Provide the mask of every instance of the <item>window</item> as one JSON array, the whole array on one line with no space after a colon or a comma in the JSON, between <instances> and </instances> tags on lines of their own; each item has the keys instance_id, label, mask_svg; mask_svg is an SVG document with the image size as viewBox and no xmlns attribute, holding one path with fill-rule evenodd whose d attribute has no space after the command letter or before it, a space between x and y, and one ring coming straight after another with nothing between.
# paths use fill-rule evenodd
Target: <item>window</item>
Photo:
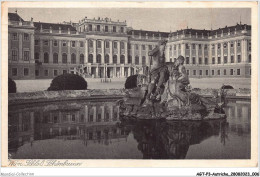
<instances>
[{"instance_id":1,"label":"window","mask_svg":"<svg viewBox=\"0 0 260 177\"><path fill-rule=\"evenodd\" d=\"M39 45L39 40L35 39L37 40L34 40L34 45L37 46Z\"/></svg>"},{"instance_id":2,"label":"window","mask_svg":"<svg viewBox=\"0 0 260 177\"><path fill-rule=\"evenodd\" d=\"M145 45L142 45L142 50L145 50Z\"/></svg>"},{"instance_id":3,"label":"window","mask_svg":"<svg viewBox=\"0 0 260 177\"><path fill-rule=\"evenodd\" d=\"M35 70L35 76L39 76L39 70Z\"/></svg>"},{"instance_id":4,"label":"window","mask_svg":"<svg viewBox=\"0 0 260 177\"><path fill-rule=\"evenodd\" d=\"M124 27L119 28L121 29L121 33L124 33Z\"/></svg>"},{"instance_id":5,"label":"window","mask_svg":"<svg viewBox=\"0 0 260 177\"><path fill-rule=\"evenodd\" d=\"M24 61L29 61L29 51L24 51Z\"/></svg>"},{"instance_id":6,"label":"window","mask_svg":"<svg viewBox=\"0 0 260 177\"><path fill-rule=\"evenodd\" d=\"M223 46L225 48L227 48L227 43L224 43Z\"/></svg>"},{"instance_id":7,"label":"window","mask_svg":"<svg viewBox=\"0 0 260 177\"><path fill-rule=\"evenodd\" d=\"M84 55L82 54L80 54L80 64L84 64Z\"/></svg>"},{"instance_id":8,"label":"window","mask_svg":"<svg viewBox=\"0 0 260 177\"><path fill-rule=\"evenodd\" d=\"M17 68L12 68L12 76L17 76L18 72Z\"/></svg>"},{"instance_id":9,"label":"window","mask_svg":"<svg viewBox=\"0 0 260 177\"><path fill-rule=\"evenodd\" d=\"M125 57L126 56L122 55L120 57L120 64L124 64L125 62Z\"/></svg>"},{"instance_id":10,"label":"window","mask_svg":"<svg viewBox=\"0 0 260 177\"><path fill-rule=\"evenodd\" d=\"M117 42L113 42L113 48L116 49L117 49Z\"/></svg>"},{"instance_id":11,"label":"window","mask_svg":"<svg viewBox=\"0 0 260 177\"><path fill-rule=\"evenodd\" d=\"M149 50L152 50L152 45L149 45Z\"/></svg>"},{"instance_id":12,"label":"window","mask_svg":"<svg viewBox=\"0 0 260 177\"><path fill-rule=\"evenodd\" d=\"M213 51L215 48L215 44L212 44L211 46Z\"/></svg>"},{"instance_id":13,"label":"window","mask_svg":"<svg viewBox=\"0 0 260 177\"><path fill-rule=\"evenodd\" d=\"M12 33L12 40L18 40L18 34L16 33Z\"/></svg>"},{"instance_id":14,"label":"window","mask_svg":"<svg viewBox=\"0 0 260 177\"><path fill-rule=\"evenodd\" d=\"M186 44L185 46L187 51L189 48L189 44Z\"/></svg>"},{"instance_id":15,"label":"window","mask_svg":"<svg viewBox=\"0 0 260 177\"><path fill-rule=\"evenodd\" d=\"M120 42L121 49L125 49L125 46L123 42Z\"/></svg>"},{"instance_id":16,"label":"window","mask_svg":"<svg viewBox=\"0 0 260 177\"><path fill-rule=\"evenodd\" d=\"M224 56L224 63L227 63L227 56Z\"/></svg>"},{"instance_id":17,"label":"window","mask_svg":"<svg viewBox=\"0 0 260 177\"><path fill-rule=\"evenodd\" d=\"M251 51L251 42L248 42L248 50Z\"/></svg>"},{"instance_id":18,"label":"window","mask_svg":"<svg viewBox=\"0 0 260 177\"><path fill-rule=\"evenodd\" d=\"M238 41L237 44L238 47L242 46L241 45L240 41Z\"/></svg>"},{"instance_id":19,"label":"window","mask_svg":"<svg viewBox=\"0 0 260 177\"><path fill-rule=\"evenodd\" d=\"M196 60L194 56L192 59L192 64L196 64Z\"/></svg>"},{"instance_id":20,"label":"window","mask_svg":"<svg viewBox=\"0 0 260 177\"><path fill-rule=\"evenodd\" d=\"M186 57L186 64L189 64L189 57Z\"/></svg>"},{"instance_id":21,"label":"window","mask_svg":"<svg viewBox=\"0 0 260 177\"><path fill-rule=\"evenodd\" d=\"M193 70L193 74L195 77L196 73L196 70Z\"/></svg>"},{"instance_id":22,"label":"window","mask_svg":"<svg viewBox=\"0 0 260 177\"><path fill-rule=\"evenodd\" d=\"M233 75L233 69L230 69L230 75Z\"/></svg>"},{"instance_id":23,"label":"window","mask_svg":"<svg viewBox=\"0 0 260 177\"><path fill-rule=\"evenodd\" d=\"M208 46L209 45L204 45L204 50L207 50Z\"/></svg>"},{"instance_id":24,"label":"window","mask_svg":"<svg viewBox=\"0 0 260 177\"><path fill-rule=\"evenodd\" d=\"M136 56L135 59L135 64L139 64L139 56Z\"/></svg>"},{"instance_id":25,"label":"window","mask_svg":"<svg viewBox=\"0 0 260 177\"><path fill-rule=\"evenodd\" d=\"M172 58L170 58L170 62L172 62Z\"/></svg>"},{"instance_id":26,"label":"window","mask_svg":"<svg viewBox=\"0 0 260 177\"><path fill-rule=\"evenodd\" d=\"M54 40L53 45L55 47L59 46L58 45L58 41L56 40Z\"/></svg>"},{"instance_id":27,"label":"window","mask_svg":"<svg viewBox=\"0 0 260 177\"><path fill-rule=\"evenodd\" d=\"M97 63L101 63L101 56L102 55L98 54L96 60Z\"/></svg>"},{"instance_id":28,"label":"window","mask_svg":"<svg viewBox=\"0 0 260 177\"><path fill-rule=\"evenodd\" d=\"M101 41L97 41L97 48L101 48Z\"/></svg>"},{"instance_id":29,"label":"window","mask_svg":"<svg viewBox=\"0 0 260 177\"><path fill-rule=\"evenodd\" d=\"M67 74L67 70L63 70L63 74Z\"/></svg>"},{"instance_id":30,"label":"window","mask_svg":"<svg viewBox=\"0 0 260 177\"><path fill-rule=\"evenodd\" d=\"M176 45L174 45L174 50L176 50ZM194 43L193 45L195 46Z\"/></svg>"},{"instance_id":31,"label":"window","mask_svg":"<svg viewBox=\"0 0 260 177\"><path fill-rule=\"evenodd\" d=\"M46 51L46 53L44 53L44 63L49 63L49 55Z\"/></svg>"},{"instance_id":32,"label":"window","mask_svg":"<svg viewBox=\"0 0 260 177\"><path fill-rule=\"evenodd\" d=\"M251 63L251 54L249 54L248 57L248 63Z\"/></svg>"},{"instance_id":33,"label":"window","mask_svg":"<svg viewBox=\"0 0 260 177\"><path fill-rule=\"evenodd\" d=\"M48 70L44 70L44 76L48 76Z\"/></svg>"},{"instance_id":34,"label":"window","mask_svg":"<svg viewBox=\"0 0 260 177\"><path fill-rule=\"evenodd\" d=\"M29 68L24 68L24 76L28 76L29 74Z\"/></svg>"},{"instance_id":35,"label":"window","mask_svg":"<svg viewBox=\"0 0 260 177\"><path fill-rule=\"evenodd\" d=\"M202 70L199 70L199 74L201 77L202 73Z\"/></svg>"},{"instance_id":36,"label":"window","mask_svg":"<svg viewBox=\"0 0 260 177\"><path fill-rule=\"evenodd\" d=\"M105 32L108 32L108 26L105 26Z\"/></svg>"},{"instance_id":37,"label":"window","mask_svg":"<svg viewBox=\"0 0 260 177\"><path fill-rule=\"evenodd\" d=\"M93 48L93 41L91 40L89 40L89 47L92 48Z\"/></svg>"},{"instance_id":38,"label":"window","mask_svg":"<svg viewBox=\"0 0 260 177\"><path fill-rule=\"evenodd\" d=\"M117 62L117 55L114 55L113 58L113 63L116 64Z\"/></svg>"},{"instance_id":39,"label":"window","mask_svg":"<svg viewBox=\"0 0 260 177\"><path fill-rule=\"evenodd\" d=\"M221 48L221 44L220 44L217 45L219 50Z\"/></svg>"},{"instance_id":40,"label":"window","mask_svg":"<svg viewBox=\"0 0 260 177\"><path fill-rule=\"evenodd\" d=\"M39 53L37 51L34 55L34 59L39 59Z\"/></svg>"},{"instance_id":41,"label":"window","mask_svg":"<svg viewBox=\"0 0 260 177\"><path fill-rule=\"evenodd\" d=\"M145 65L146 63L146 57L144 56L142 56L142 64Z\"/></svg>"},{"instance_id":42,"label":"window","mask_svg":"<svg viewBox=\"0 0 260 177\"><path fill-rule=\"evenodd\" d=\"M49 41L48 40L44 40L43 42L44 46L48 46L49 45Z\"/></svg>"},{"instance_id":43,"label":"window","mask_svg":"<svg viewBox=\"0 0 260 177\"><path fill-rule=\"evenodd\" d=\"M29 34L28 33L24 33L24 41L28 41L29 39Z\"/></svg>"},{"instance_id":44,"label":"window","mask_svg":"<svg viewBox=\"0 0 260 177\"><path fill-rule=\"evenodd\" d=\"M214 70L212 70L212 75L214 75Z\"/></svg>"},{"instance_id":45,"label":"window","mask_svg":"<svg viewBox=\"0 0 260 177\"><path fill-rule=\"evenodd\" d=\"M136 50L139 50L139 46L136 44L135 46Z\"/></svg>"},{"instance_id":46,"label":"window","mask_svg":"<svg viewBox=\"0 0 260 177\"><path fill-rule=\"evenodd\" d=\"M220 70L217 70L217 74L220 75Z\"/></svg>"},{"instance_id":47,"label":"window","mask_svg":"<svg viewBox=\"0 0 260 177\"><path fill-rule=\"evenodd\" d=\"M221 64L221 57L218 57L218 64Z\"/></svg>"},{"instance_id":48,"label":"window","mask_svg":"<svg viewBox=\"0 0 260 177\"><path fill-rule=\"evenodd\" d=\"M92 31L92 25L91 24L87 27L89 27L89 31Z\"/></svg>"},{"instance_id":49,"label":"window","mask_svg":"<svg viewBox=\"0 0 260 177\"><path fill-rule=\"evenodd\" d=\"M71 55L71 64L76 64L76 56L73 52Z\"/></svg>"},{"instance_id":50,"label":"window","mask_svg":"<svg viewBox=\"0 0 260 177\"><path fill-rule=\"evenodd\" d=\"M212 64L215 64L215 57L212 57Z\"/></svg>"},{"instance_id":51,"label":"window","mask_svg":"<svg viewBox=\"0 0 260 177\"><path fill-rule=\"evenodd\" d=\"M113 26L113 32L116 32L116 26Z\"/></svg>"},{"instance_id":52,"label":"window","mask_svg":"<svg viewBox=\"0 0 260 177\"><path fill-rule=\"evenodd\" d=\"M83 41L80 41L80 47L84 47L84 45Z\"/></svg>"},{"instance_id":53,"label":"window","mask_svg":"<svg viewBox=\"0 0 260 177\"><path fill-rule=\"evenodd\" d=\"M226 75L226 69L224 69L224 75Z\"/></svg>"},{"instance_id":54,"label":"window","mask_svg":"<svg viewBox=\"0 0 260 177\"><path fill-rule=\"evenodd\" d=\"M237 75L240 75L240 69L237 69Z\"/></svg>"},{"instance_id":55,"label":"window","mask_svg":"<svg viewBox=\"0 0 260 177\"><path fill-rule=\"evenodd\" d=\"M105 63L109 63L109 55L107 53L105 56Z\"/></svg>"},{"instance_id":56,"label":"window","mask_svg":"<svg viewBox=\"0 0 260 177\"><path fill-rule=\"evenodd\" d=\"M109 44L110 46L109 41L105 41L105 47L108 48L110 47Z\"/></svg>"},{"instance_id":57,"label":"window","mask_svg":"<svg viewBox=\"0 0 260 177\"><path fill-rule=\"evenodd\" d=\"M66 41L63 41L62 46L64 47L68 46L67 45Z\"/></svg>"},{"instance_id":58,"label":"window","mask_svg":"<svg viewBox=\"0 0 260 177\"><path fill-rule=\"evenodd\" d=\"M202 64L202 58L199 58L199 64Z\"/></svg>"},{"instance_id":59,"label":"window","mask_svg":"<svg viewBox=\"0 0 260 177\"><path fill-rule=\"evenodd\" d=\"M234 56L232 54L231 59L231 63L234 63Z\"/></svg>"},{"instance_id":60,"label":"window","mask_svg":"<svg viewBox=\"0 0 260 177\"><path fill-rule=\"evenodd\" d=\"M128 57L128 63L132 63L132 56L130 54Z\"/></svg>"},{"instance_id":61,"label":"window","mask_svg":"<svg viewBox=\"0 0 260 177\"><path fill-rule=\"evenodd\" d=\"M93 55L91 54L89 54L88 58L88 62L91 63L93 63Z\"/></svg>"},{"instance_id":62,"label":"window","mask_svg":"<svg viewBox=\"0 0 260 177\"><path fill-rule=\"evenodd\" d=\"M233 42L231 42L230 45L231 48L235 47L234 46Z\"/></svg>"},{"instance_id":63,"label":"window","mask_svg":"<svg viewBox=\"0 0 260 177\"><path fill-rule=\"evenodd\" d=\"M55 53L53 55L53 63L56 64L58 63L58 55L59 54Z\"/></svg>"},{"instance_id":64,"label":"window","mask_svg":"<svg viewBox=\"0 0 260 177\"><path fill-rule=\"evenodd\" d=\"M100 25L97 25L97 31L100 31Z\"/></svg>"},{"instance_id":65,"label":"window","mask_svg":"<svg viewBox=\"0 0 260 177\"><path fill-rule=\"evenodd\" d=\"M199 49L201 49L201 44L199 44Z\"/></svg>"},{"instance_id":66,"label":"window","mask_svg":"<svg viewBox=\"0 0 260 177\"><path fill-rule=\"evenodd\" d=\"M54 70L54 71L53 75L56 76L58 75L58 70Z\"/></svg>"},{"instance_id":67,"label":"window","mask_svg":"<svg viewBox=\"0 0 260 177\"><path fill-rule=\"evenodd\" d=\"M241 56L239 55L237 55L237 62L240 63L241 63Z\"/></svg>"},{"instance_id":68,"label":"window","mask_svg":"<svg viewBox=\"0 0 260 177\"><path fill-rule=\"evenodd\" d=\"M205 58L204 61L205 65L208 65L208 58Z\"/></svg>"},{"instance_id":69,"label":"window","mask_svg":"<svg viewBox=\"0 0 260 177\"><path fill-rule=\"evenodd\" d=\"M210 75L209 74L209 71L207 69L205 72L206 76Z\"/></svg>"},{"instance_id":70,"label":"window","mask_svg":"<svg viewBox=\"0 0 260 177\"><path fill-rule=\"evenodd\" d=\"M68 54L64 53L62 55L62 62L63 64L67 64L67 55Z\"/></svg>"},{"instance_id":71,"label":"window","mask_svg":"<svg viewBox=\"0 0 260 177\"><path fill-rule=\"evenodd\" d=\"M189 70L186 71L188 76L189 74L190 76Z\"/></svg>"},{"instance_id":72,"label":"window","mask_svg":"<svg viewBox=\"0 0 260 177\"><path fill-rule=\"evenodd\" d=\"M18 59L18 57L17 50L12 50L12 59L13 61L17 61Z\"/></svg>"},{"instance_id":73,"label":"window","mask_svg":"<svg viewBox=\"0 0 260 177\"><path fill-rule=\"evenodd\" d=\"M71 46L73 47L77 46L76 45L75 41L71 41Z\"/></svg>"}]
</instances>

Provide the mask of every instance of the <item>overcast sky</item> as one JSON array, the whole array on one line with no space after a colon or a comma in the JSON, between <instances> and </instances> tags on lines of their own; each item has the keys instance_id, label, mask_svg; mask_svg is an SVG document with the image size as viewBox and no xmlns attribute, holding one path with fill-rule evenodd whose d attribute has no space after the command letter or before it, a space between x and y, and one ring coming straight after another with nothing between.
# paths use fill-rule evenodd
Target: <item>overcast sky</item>
<instances>
[{"instance_id":1,"label":"overcast sky","mask_svg":"<svg viewBox=\"0 0 260 177\"><path fill-rule=\"evenodd\" d=\"M135 29L149 30L156 31L166 31L166 32L179 30L187 27L197 29L211 29L209 28L215 29L233 25L240 22L240 17L243 24L251 24L251 10L246 8L214 8L212 9L208 8L201 9L203 8L169 8L167 9L153 8L94 8L96 9L90 8L69 8L65 9L49 8L17 8L18 14L25 20L30 20L32 16L36 22L40 21L42 22L57 23L67 21L77 22L82 19L86 16L91 19L95 17L105 18L106 17L110 18L115 21L122 21L126 20L128 26L131 26ZM9 12L15 12L16 9L9 9Z\"/></svg>"}]
</instances>

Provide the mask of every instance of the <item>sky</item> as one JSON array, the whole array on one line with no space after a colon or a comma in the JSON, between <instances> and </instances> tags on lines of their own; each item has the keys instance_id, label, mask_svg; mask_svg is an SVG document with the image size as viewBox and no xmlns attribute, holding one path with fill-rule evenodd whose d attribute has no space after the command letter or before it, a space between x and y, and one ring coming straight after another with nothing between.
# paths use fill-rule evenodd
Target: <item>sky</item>
<instances>
[{"instance_id":1,"label":"sky","mask_svg":"<svg viewBox=\"0 0 260 177\"><path fill-rule=\"evenodd\" d=\"M126 21L128 26L133 28L137 30L146 30L166 32L179 30L187 28L200 29L217 29L222 27L235 25L240 22L240 18L243 25L244 24L251 24L251 10L248 8L169 8L165 9L157 8L65 8L20 8L14 9L10 8L8 12L15 12L16 9L17 12L24 20L29 21L32 16L35 22L39 22L59 23L65 21L77 22L85 17L92 19L95 17L97 19L98 17L103 18L107 17L112 19L114 21Z\"/></svg>"}]
</instances>

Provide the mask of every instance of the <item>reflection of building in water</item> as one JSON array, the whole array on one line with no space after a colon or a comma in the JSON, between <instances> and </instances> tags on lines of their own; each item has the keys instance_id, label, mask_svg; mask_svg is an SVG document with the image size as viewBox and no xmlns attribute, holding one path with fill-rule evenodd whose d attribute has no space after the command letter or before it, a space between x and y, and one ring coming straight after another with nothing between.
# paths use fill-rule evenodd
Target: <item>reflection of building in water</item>
<instances>
[{"instance_id":1,"label":"reflection of building in water","mask_svg":"<svg viewBox=\"0 0 260 177\"><path fill-rule=\"evenodd\" d=\"M251 107L250 102L237 101L235 102L229 102L226 108L225 107L226 114L228 118L229 125L230 131L235 132L239 135L246 134L250 134L251 118Z\"/></svg>"},{"instance_id":2,"label":"reflection of building in water","mask_svg":"<svg viewBox=\"0 0 260 177\"><path fill-rule=\"evenodd\" d=\"M161 122L157 121L149 122L145 121L143 122L139 122L134 126L133 130L134 137L138 143L138 148L143 154L143 159L184 159L188 151L190 145L198 144L204 140L214 135L220 135L220 142L225 143L225 139L227 136L225 130L226 124L226 120L213 120L211 121L196 122L184 121L186 122L178 121L173 121Z\"/></svg>"},{"instance_id":3,"label":"reflection of building in water","mask_svg":"<svg viewBox=\"0 0 260 177\"><path fill-rule=\"evenodd\" d=\"M54 138L71 139L81 139L86 145L89 143L97 143L95 142L106 144L112 143L112 140L116 140L125 139L128 132L121 129L116 126L119 119L119 107L111 103L91 103L80 107L71 105L67 106L51 108L52 106L41 107L22 110L23 109L17 111L13 110L9 113L9 150L16 150L20 146L28 142L32 145L34 140L50 139Z\"/></svg>"}]
</instances>

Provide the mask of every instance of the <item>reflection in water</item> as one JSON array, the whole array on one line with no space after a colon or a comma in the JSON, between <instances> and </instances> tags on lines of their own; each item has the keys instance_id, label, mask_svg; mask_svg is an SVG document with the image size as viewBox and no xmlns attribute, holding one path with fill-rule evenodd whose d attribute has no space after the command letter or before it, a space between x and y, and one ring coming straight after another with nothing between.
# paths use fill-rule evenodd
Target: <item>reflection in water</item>
<instances>
[{"instance_id":1,"label":"reflection in water","mask_svg":"<svg viewBox=\"0 0 260 177\"><path fill-rule=\"evenodd\" d=\"M119 112L119 108L113 100L105 102L87 102L83 101L73 102L59 102L51 104L19 106L9 106L9 112L8 149L11 158L25 158L39 159L48 158L65 159L69 158L80 159L183 159L213 159L217 158L228 159L241 159L250 158L250 102L229 102L226 109L227 119L204 121L176 121L154 120L132 121L120 121Z\"/></svg>"}]
</instances>

